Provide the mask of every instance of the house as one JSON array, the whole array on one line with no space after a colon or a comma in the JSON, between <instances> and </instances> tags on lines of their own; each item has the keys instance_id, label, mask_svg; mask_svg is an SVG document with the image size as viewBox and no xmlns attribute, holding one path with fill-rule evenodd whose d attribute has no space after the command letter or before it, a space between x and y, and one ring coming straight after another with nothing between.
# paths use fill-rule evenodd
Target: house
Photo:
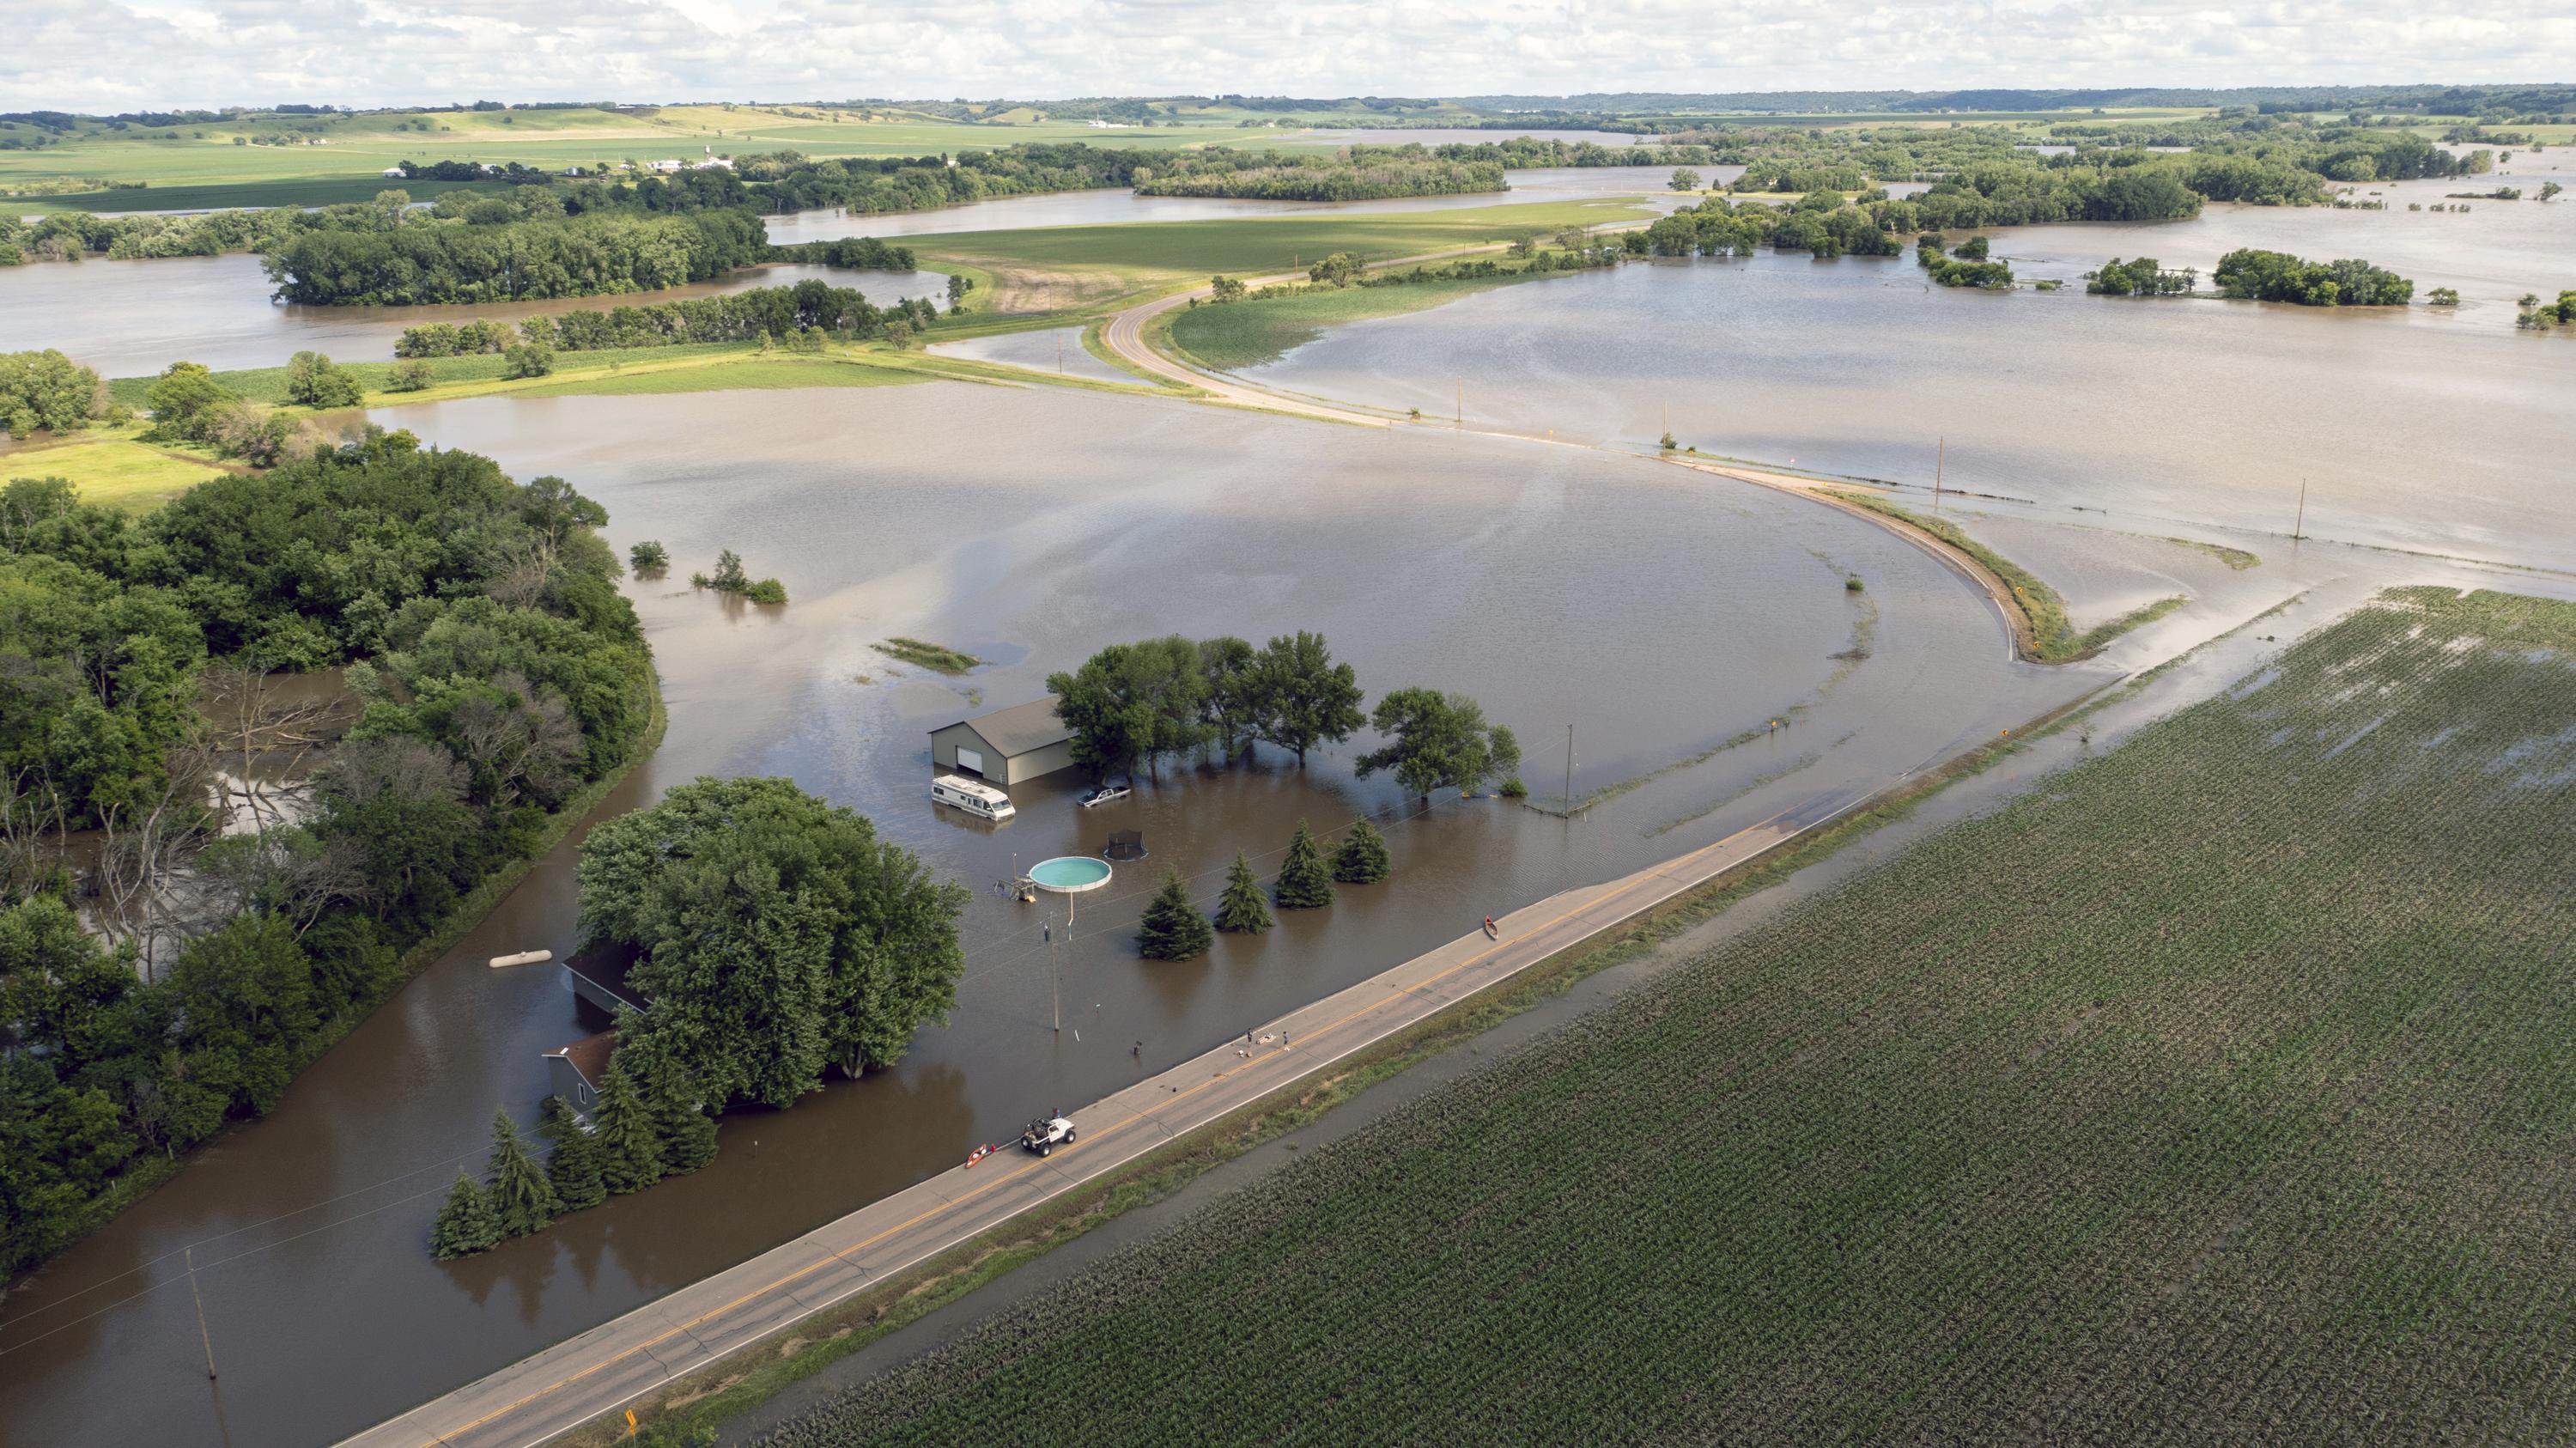
<instances>
[{"instance_id":1,"label":"house","mask_svg":"<svg viewBox=\"0 0 2576 1448\"><path fill-rule=\"evenodd\" d=\"M397 165L384 168L381 174L385 179L406 179L407 174L403 167Z\"/></svg>"},{"instance_id":2,"label":"house","mask_svg":"<svg viewBox=\"0 0 2576 1448\"><path fill-rule=\"evenodd\" d=\"M583 1122L589 1121L598 1099L598 1090L616 1045L617 1033L613 1028L578 1040L545 1054L550 1093L561 1098Z\"/></svg>"},{"instance_id":3,"label":"house","mask_svg":"<svg viewBox=\"0 0 2576 1448\"><path fill-rule=\"evenodd\" d=\"M1057 696L1048 694L1035 701L995 711L931 730L933 765L938 772L967 774L1005 787L1072 767L1071 730L1056 715Z\"/></svg>"},{"instance_id":4,"label":"house","mask_svg":"<svg viewBox=\"0 0 2576 1448\"><path fill-rule=\"evenodd\" d=\"M685 166L682 161L675 158L656 160L648 163L648 169L655 172L668 174L680 171Z\"/></svg>"},{"instance_id":5,"label":"house","mask_svg":"<svg viewBox=\"0 0 2576 1448\"><path fill-rule=\"evenodd\" d=\"M563 962L567 986L581 1001L613 1018L621 1009L644 1010L650 1007L650 999L628 981L629 974L638 961L638 952L631 944L611 941L581 949Z\"/></svg>"}]
</instances>

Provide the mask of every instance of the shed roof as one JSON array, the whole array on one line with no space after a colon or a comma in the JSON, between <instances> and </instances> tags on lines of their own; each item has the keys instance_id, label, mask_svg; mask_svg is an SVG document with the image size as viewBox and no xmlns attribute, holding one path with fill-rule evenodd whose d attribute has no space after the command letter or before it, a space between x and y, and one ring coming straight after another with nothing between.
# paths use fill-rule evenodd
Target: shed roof
<instances>
[{"instance_id":1,"label":"shed roof","mask_svg":"<svg viewBox=\"0 0 2576 1448\"><path fill-rule=\"evenodd\" d=\"M1056 712L1057 697L1049 693L1034 701L955 722L931 731L934 735L962 725L971 729L996 751L1006 758L1022 755L1071 739L1073 731L1061 721Z\"/></svg>"}]
</instances>

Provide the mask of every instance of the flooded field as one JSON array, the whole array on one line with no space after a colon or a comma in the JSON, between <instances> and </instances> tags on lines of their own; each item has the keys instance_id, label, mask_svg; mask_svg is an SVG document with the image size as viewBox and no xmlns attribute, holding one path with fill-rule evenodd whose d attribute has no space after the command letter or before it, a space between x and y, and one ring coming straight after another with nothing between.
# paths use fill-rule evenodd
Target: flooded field
<instances>
[{"instance_id":1,"label":"flooded field","mask_svg":"<svg viewBox=\"0 0 2576 1448\"><path fill-rule=\"evenodd\" d=\"M1073 326L1003 334L931 345L930 352L1098 381L1133 384L1140 379L1092 355L1083 344L1084 326Z\"/></svg>"},{"instance_id":2,"label":"flooded field","mask_svg":"<svg viewBox=\"0 0 2576 1448\"><path fill-rule=\"evenodd\" d=\"M851 392L473 401L382 413L433 442L494 453L518 476L559 472L609 507L616 544L658 537L682 577L728 546L792 591L783 610L742 609L668 581L629 583L658 654L671 716L667 741L607 807L622 812L699 773L791 774L975 887L959 1011L890 1073L829 1088L787 1112L729 1115L717 1164L485 1256L441 1267L422 1248L430 1217L458 1161L479 1162L495 1103L528 1120L546 1086L538 1053L594 1029L550 968L487 970L490 954L572 943L570 848L549 859L489 920L294 1084L277 1113L238 1132L0 1307L0 1445L324 1443L947 1166L1046 1107L1085 1101L1468 929L1483 915L1668 856L1788 807L1852 792L2036 713L2101 675L2012 665L1987 605L1935 562L1885 533L1810 504L1605 454L1425 432L1385 434L1140 400L945 384ZM1567 724L1575 725L1574 793L1634 783L1573 823L1489 798L1415 810L1387 780L1355 780L1346 747L1294 764L1168 769L1126 805L1080 812L1070 773L1016 789L1019 819L995 829L928 803L927 731L982 709L1020 703L1100 644L1170 631L1262 637L1301 627L1322 630L1372 694L1413 682L1467 691L1520 733L1535 794L1561 790ZM1385 823L1396 877L1181 966L1142 962L1125 939L1155 877L1175 865L1209 894L1237 848L1268 872L1300 817L1329 830L1366 811ZM1110 828L1142 828L1151 856L1091 898L1051 973L1042 911L992 893L1016 862L1098 850ZM997 661L956 682L893 663L870 645L902 633ZM210 1397L179 1248L191 1242L223 1379ZM1059 978L1066 1031L1049 1028Z\"/></svg>"},{"instance_id":3,"label":"flooded field","mask_svg":"<svg viewBox=\"0 0 2576 1448\"><path fill-rule=\"evenodd\" d=\"M2563 247L2478 238L2483 214L2229 211L2153 228L2036 227L1999 235L1997 253L2054 258L2030 274L2077 274L2117 253L2187 264L2237 245L2284 243L2310 257L2398 255L2369 238L2449 226L2457 254L2497 273L2478 303L2458 310L2334 310L2213 300L2088 297L2079 290L1990 294L1932 288L1909 258L1810 259L1798 254L1648 264L1478 292L1431 310L1344 326L1246 376L1290 390L1448 417L1462 388L1468 425L1651 448L1664 429L1704 451L1930 485L1944 438L1948 485L2111 514L2124 527L2177 521L2288 535L2307 479L2306 533L2326 539L2562 569L2575 560L2576 338L2516 333L2496 294L2576 283L2576 205L2510 221L2565 236Z\"/></svg>"}]
</instances>

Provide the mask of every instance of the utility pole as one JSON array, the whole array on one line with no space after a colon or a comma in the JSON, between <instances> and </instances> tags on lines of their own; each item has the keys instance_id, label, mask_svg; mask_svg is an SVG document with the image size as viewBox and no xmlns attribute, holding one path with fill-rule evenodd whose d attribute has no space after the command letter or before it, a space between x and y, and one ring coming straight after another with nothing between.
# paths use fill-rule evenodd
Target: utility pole
<instances>
[{"instance_id":1,"label":"utility pole","mask_svg":"<svg viewBox=\"0 0 2576 1448\"><path fill-rule=\"evenodd\" d=\"M1060 1035L1062 1030L1061 1017L1061 984L1060 969L1057 963L1057 946L1052 934L1051 923L1049 931L1051 990L1053 998L1054 1031Z\"/></svg>"},{"instance_id":2,"label":"utility pole","mask_svg":"<svg viewBox=\"0 0 2576 1448\"><path fill-rule=\"evenodd\" d=\"M193 1245L183 1248L183 1253L205 1354L207 1375L210 1381L216 1380L217 1374L211 1347L211 1339L203 1311L202 1302L193 1265Z\"/></svg>"},{"instance_id":3,"label":"utility pole","mask_svg":"<svg viewBox=\"0 0 2576 1448\"><path fill-rule=\"evenodd\" d=\"M1463 377L1456 380L1453 423L1453 430L1463 430Z\"/></svg>"},{"instance_id":4,"label":"utility pole","mask_svg":"<svg viewBox=\"0 0 2576 1448\"><path fill-rule=\"evenodd\" d=\"M1936 485L1935 492L1937 509L1941 497L1943 485L1942 481L1946 455L1946 436L1941 436L1936 443Z\"/></svg>"},{"instance_id":5,"label":"utility pole","mask_svg":"<svg viewBox=\"0 0 2576 1448\"><path fill-rule=\"evenodd\" d=\"M1574 740L1574 725L1569 722L1565 775L1564 796L1566 816L1570 821L1574 807L1571 791L1571 768L1573 760Z\"/></svg>"},{"instance_id":6,"label":"utility pole","mask_svg":"<svg viewBox=\"0 0 2576 1448\"><path fill-rule=\"evenodd\" d=\"M1060 375L1063 371L1063 338L1060 331L1056 338L1056 369Z\"/></svg>"},{"instance_id":7,"label":"utility pole","mask_svg":"<svg viewBox=\"0 0 2576 1448\"><path fill-rule=\"evenodd\" d=\"M2303 539L2304 513L2304 506L2308 483L2308 478L2304 474L2301 480L2297 519L2294 523L2293 542Z\"/></svg>"}]
</instances>

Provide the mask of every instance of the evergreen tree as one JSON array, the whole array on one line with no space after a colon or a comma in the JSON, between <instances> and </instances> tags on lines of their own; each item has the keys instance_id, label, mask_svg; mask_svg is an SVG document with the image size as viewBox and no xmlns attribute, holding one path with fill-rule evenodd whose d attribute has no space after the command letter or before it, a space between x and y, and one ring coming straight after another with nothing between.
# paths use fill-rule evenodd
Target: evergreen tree
<instances>
[{"instance_id":1,"label":"evergreen tree","mask_svg":"<svg viewBox=\"0 0 2576 1448\"><path fill-rule=\"evenodd\" d=\"M717 1152L715 1122L700 1105L704 1092L662 1039L632 1025L625 1033L618 1060L627 1062L646 1107L660 1151L663 1173L673 1175L694 1172L713 1160Z\"/></svg>"},{"instance_id":2,"label":"evergreen tree","mask_svg":"<svg viewBox=\"0 0 2576 1448\"><path fill-rule=\"evenodd\" d=\"M1139 940L1142 955L1153 960L1186 960L1204 953L1210 946L1213 934L1207 917L1200 912L1177 868L1168 868L1161 887L1144 912Z\"/></svg>"},{"instance_id":3,"label":"evergreen tree","mask_svg":"<svg viewBox=\"0 0 2576 1448\"><path fill-rule=\"evenodd\" d=\"M665 1172L656 1124L635 1080L619 1055L613 1055L600 1085L600 1098L593 1113L603 1181L608 1191L621 1194L639 1190L659 1179Z\"/></svg>"},{"instance_id":4,"label":"evergreen tree","mask_svg":"<svg viewBox=\"0 0 2576 1448\"><path fill-rule=\"evenodd\" d=\"M1317 908L1331 905L1333 898L1331 875L1305 820L1301 818L1276 883L1276 898L1280 907L1290 909Z\"/></svg>"},{"instance_id":5,"label":"evergreen tree","mask_svg":"<svg viewBox=\"0 0 2576 1448\"><path fill-rule=\"evenodd\" d=\"M1216 928L1230 932L1261 933L1271 928L1274 922L1263 893L1244 855L1240 851L1229 870L1228 881L1216 914Z\"/></svg>"},{"instance_id":6,"label":"evergreen tree","mask_svg":"<svg viewBox=\"0 0 2576 1448\"><path fill-rule=\"evenodd\" d=\"M545 1171L528 1151L506 1109L496 1110L493 1126L493 1149L489 1164L490 1179L489 1202L505 1237L525 1236L548 1226L562 1207Z\"/></svg>"},{"instance_id":7,"label":"evergreen tree","mask_svg":"<svg viewBox=\"0 0 2576 1448\"><path fill-rule=\"evenodd\" d=\"M561 1097L549 1096L544 1104L539 1130L553 1144L547 1160L547 1177L558 1198L562 1210L568 1212L594 1206L604 1201L607 1193L602 1176L600 1147Z\"/></svg>"},{"instance_id":8,"label":"evergreen tree","mask_svg":"<svg viewBox=\"0 0 2576 1448\"><path fill-rule=\"evenodd\" d=\"M446 1201L435 1218L431 1238L432 1256L443 1262L488 1250L504 1240L501 1224L484 1189L461 1168Z\"/></svg>"},{"instance_id":9,"label":"evergreen tree","mask_svg":"<svg viewBox=\"0 0 2576 1448\"><path fill-rule=\"evenodd\" d=\"M1354 823L1336 856L1333 874L1337 881L1354 884L1373 884L1385 880L1390 874L1388 851L1383 838L1364 817Z\"/></svg>"}]
</instances>

